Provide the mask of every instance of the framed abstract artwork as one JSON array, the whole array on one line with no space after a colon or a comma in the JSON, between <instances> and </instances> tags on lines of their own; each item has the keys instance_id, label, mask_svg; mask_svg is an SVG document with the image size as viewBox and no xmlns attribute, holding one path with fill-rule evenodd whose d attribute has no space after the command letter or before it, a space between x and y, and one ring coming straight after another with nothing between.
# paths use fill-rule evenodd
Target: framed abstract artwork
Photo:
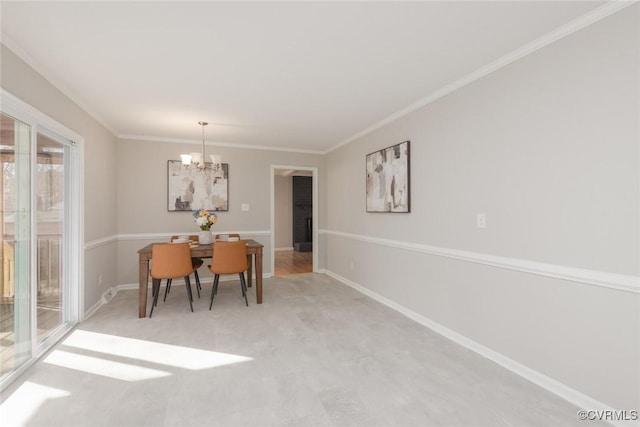
<instances>
[{"instance_id":1,"label":"framed abstract artwork","mask_svg":"<svg viewBox=\"0 0 640 427\"><path fill-rule=\"evenodd\" d=\"M410 212L410 141L406 141L371 153L366 156L366 212L395 212L406 213Z\"/></svg>"},{"instance_id":2,"label":"framed abstract artwork","mask_svg":"<svg viewBox=\"0 0 640 427\"><path fill-rule=\"evenodd\" d=\"M185 167L179 160L168 160L168 211L191 211L201 209L216 211L228 211L228 189L229 185L228 172L228 164L224 163L220 164L206 163L205 168L201 169L194 166Z\"/></svg>"}]
</instances>

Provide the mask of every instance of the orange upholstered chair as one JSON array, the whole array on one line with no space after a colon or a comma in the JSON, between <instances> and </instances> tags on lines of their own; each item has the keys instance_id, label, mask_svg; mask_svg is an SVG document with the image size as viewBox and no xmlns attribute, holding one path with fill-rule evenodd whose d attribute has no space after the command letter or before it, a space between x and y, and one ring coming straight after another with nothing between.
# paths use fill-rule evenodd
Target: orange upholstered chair
<instances>
[{"instance_id":1,"label":"orange upholstered chair","mask_svg":"<svg viewBox=\"0 0 640 427\"><path fill-rule=\"evenodd\" d=\"M244 273L248 267L246 251L246 242L240 240L231 242L219 241L214 241L213 246L213 252L212 263L209 267L214 276L214 282L211 295L210 311L212 308L214 297L217 293L219 278L220 274L237 274L239 275L242 292L247 306L248 306L247 293L247 288Z\"/></svg>"},{"instance_id":2,"label":"orange upholstered chair","mask_svg":"<svg viewBox=\"0 0 640 427\"><path fill-rule=\"evenodd\" d=\"M199 299L200 297L200 290L202 289L197 269L201 267L204 263L202 259L195 257L191 258L194 269L194 275L196 282L196 288ZM189 235L189 239L199 245L199 235ZM171 280L169 280L165 292L164 300L166 300L166 296L170 291L171 284ZM171 237L171 242L180 237L180 236L175 235Z\"/></svg>"},{"instance_id":3,"label":"orange upholstered chair","mask_svg":"<svg viewBox=\"0 0 640 427\"><path fill-rule=\"evenodd\" d=\"M151 318L154 308L157 304L158 296L162 279L171 279L183 277L192 313L193 311L193 300L189 275L195 271L191 259L190 243L164 243L152 245L152 257L150 274L152 278L153 296L154 296L149 317Z\"/></svg>"}]
</instances>

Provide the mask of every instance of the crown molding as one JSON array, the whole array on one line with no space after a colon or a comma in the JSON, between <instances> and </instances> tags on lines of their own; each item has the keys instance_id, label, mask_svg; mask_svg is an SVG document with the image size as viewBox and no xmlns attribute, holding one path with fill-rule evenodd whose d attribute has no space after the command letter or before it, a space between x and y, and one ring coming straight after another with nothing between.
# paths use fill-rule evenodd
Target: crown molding
<instances>
[{"instance_id":1,"label":"crown molding","mask_svg":"<svg viewBox=\"0 0 640 427\"><path fill-rule=\"evenodd\" d=\"M249 144L219 141L205 141L205 146L215 146L246 149L269 151L290 152L295 153L323 155L327 152L320 150L301 149L289 147L265 146L260 146ZM192 144L201 144L202 140L178 138L171 138L131 134L118 134L117 137L121 140L129 140L147 142L160 142L169 143Z\"/></svg>"},{"instance_id":2,"label":"crown molding","mask_svg":"<svg viewBox=\"0 0 640 427\"><path fill-rule=\"evenodd\" d=\"M37 125L31 121L35 120L50 131L58 134L62 137L69 140L73 143L83 145L85 141L82 136L70 128L54 119L5 89L0 88L0 104L5 108L11 108L19 120L28 122L32 127Z\"/></svg>"},{"instance_id":3,"label":"crown molding","mask_svg":"<svg viewBox=\"0 0 640 427\"><path fill-rule=\"evenodd\" d=\"M536 51L570 35L618 11L638 2L638 0L614 0L598 8L515 50L467 75L443 87L438 90L362 130L328 149L323 154L327 154L364 136L453 92Z\"/></svg>"},{"instance_id":4,"label":"crown molding","mask_svg":"<svg viewBox=\"0 0 640 427\"><path fill-rule=\"evenodd\" d=\"M113 135L117 136L117 131L110 125L98 114L89 107L76 93L71 90L52 72L20 47L12 38L3 31L0 34L0 43L13 52L14 54L28 65L37 73L52 85L57 90L69 99L73 103L89 115Z\"/></svg>"},{"instance_id":5,"label":"crown molding","mask_svg":"<svg viewBox=\"0 0 640 427\"><path fill-rule=\"evenodd\" d=\"M614 13L638 2L638 0L613 0L602 6L517 49L497 60L463 77L377 122L326 150L312 150L273 146L259 146L248 144L240 144L220 141L207 143L208 145L259 150L325 155L425 106L446 95L546 46L604 18ZM183 143L194 144L202 141L156 137L152 136L120 134L105 120L88 106L77 94L70 89L46 67L26 52L3 31L0 34L0 42L26 63L64 95L119 139Z\"/></svg>"}]
</instances>

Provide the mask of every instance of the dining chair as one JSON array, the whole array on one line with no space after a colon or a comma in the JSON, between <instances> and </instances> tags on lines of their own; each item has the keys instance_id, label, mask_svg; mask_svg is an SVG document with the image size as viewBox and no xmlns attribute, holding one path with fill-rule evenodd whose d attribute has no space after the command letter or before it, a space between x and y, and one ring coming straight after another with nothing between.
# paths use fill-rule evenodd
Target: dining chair
<instances>
[{"instance_id":1,"label":"dining chair","mask_svg":"<svg viewBox=\"0 0 640 427\"><path fill-rule=\"evenodd\" d=\"M216 234L214 238L215 241L221 240L222 241L233 241L240 240L242 239L239 233L222 233L220 234ZM249 266L251 266L252 260L252 259L251 255L247 254L247 262Z\"/></svg>"},{"instance_id":2,"label":"dining chair","mask_svg":"<svg viewBox=\"0 0 640 427\"><path fill-rule=\"evenodd\" d=\"M198 298L200 298L200 292L202 289L197 269L201 267L204 263L202 259L195 257L191 258L194 269L194 275L196 282L196 287ZM189 235L190 241L199 244L199 235ZM165 294L164 299L166 302L166 297L168 293L170 293L171 284L171 280L169 280L165 290ZM180 236L175 235L170 238L171 243L176 239L180 238Z\"/></svg>"},{"instance_id":3,"label":"dining chair","mask_svg":"<svg viewBox=\"0 0 640 427\"><path fill-rule=\"evenodd\" d=\"M190 243L161 243L152 246L151 270L150 273L152 280L153 300L149 317L151 318L154 308L157 303L162 278L169 280L176 278L184 277L188 297L191 310L193 313L193 299L189 275L195 271L191 258Z\"/></svg>"},{"instance_id":4,"label":"dining chair","mask_svg":"<svg viewBox=\"0 0 640 427\"><path fill-rule=\"evenodd\" d=\"M236 233L223 233L219 234L216 234L215 237L215 241L222 240L223 236L227 236L229 238L236 238L239 240L241 239L240 234Z\"/></svg>"},{"instance_id":5,"label":"dining chair","mask_svg":"<svg viewBox=\"0 0 640 427\"><path fill-rule=\"evenodd\" d=\"M210 311L212 308L214 298L217 293L219 278L220 274L238 274L240 279L240 283L246 306L248 306L247 293L247 288L244 273L248 269L246 242L242 241L235 241L231 242L221 241L214 241L213 246L213 253L212 264L208 267L214 275L214 281L212 289L210 305Z\"/></svg>"}]
</instances>

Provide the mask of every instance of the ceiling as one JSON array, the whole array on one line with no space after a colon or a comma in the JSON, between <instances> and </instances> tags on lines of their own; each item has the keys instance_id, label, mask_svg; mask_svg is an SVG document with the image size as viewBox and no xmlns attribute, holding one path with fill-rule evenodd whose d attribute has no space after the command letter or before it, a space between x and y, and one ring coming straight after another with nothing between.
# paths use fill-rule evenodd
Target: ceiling
<instances>
[{"instance_id":1,"label":"ceiling","mask_svg":"<svg viewBox=\"0 0 640 427\"><path fill-rule=\"evenodd\" d=\"M603 2L568 1L416 2L149 2L13 2L1 1L2 42L122 139L201 141L201 120L210 122L205 134L208 143L289 149L295 151L324 152L343 143L500 58L603 5Z\"/></svg>"}]
</instances>

